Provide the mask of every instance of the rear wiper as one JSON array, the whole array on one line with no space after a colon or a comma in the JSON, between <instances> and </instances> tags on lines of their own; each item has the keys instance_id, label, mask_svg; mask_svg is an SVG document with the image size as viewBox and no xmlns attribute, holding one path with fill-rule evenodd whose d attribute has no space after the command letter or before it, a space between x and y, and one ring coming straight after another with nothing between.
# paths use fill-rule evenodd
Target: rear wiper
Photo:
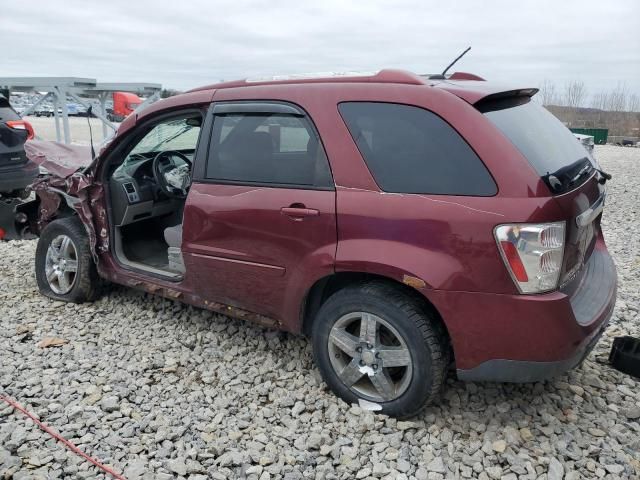
<instances>
[{"instance_id":1,"label":"rear wiper","mask_svg":"<svg viewBox=\"0 0 640 480\"><path fill-rule=\"evenodd\" d=\"M584 157L568 165L564 166L553 172L547 172L547 175L542 178L555 193L560 193L566 191L580 180L585 174L589 173L595 169L592 163L587 157Z\"/></svg>"},{"instance_id":2,"label":"rear wiper","mask_svg":"<svg viewBox=\"0 0 640 480\"><path fill-rule=\"evenodd\" d=\"M599 183L605 185L606 181L611 180L612 176L613 175L609 174L602 170L594 167L596 171L600 174L600 178L598 180Z\"/></svg>"},{"instance_id":3,"label":"rear wiper","mask_svg":"<svg viewBox=\"0 0 640 480\"><path fill-rule=\"evenodd\" d=\"M570 179L569 184L573 184L579 180L584 174L590 172L592 165L590 164L586 164L574 177Z\"/></svg>"}]
</instances>

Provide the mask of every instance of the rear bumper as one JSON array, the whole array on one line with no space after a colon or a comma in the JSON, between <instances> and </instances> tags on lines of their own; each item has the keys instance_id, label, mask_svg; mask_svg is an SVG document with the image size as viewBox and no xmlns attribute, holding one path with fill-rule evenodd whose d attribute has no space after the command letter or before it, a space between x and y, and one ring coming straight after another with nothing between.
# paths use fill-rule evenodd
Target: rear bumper
<instances>
[{"instance_id":1,"label":"rear bumper","mask_svg":"<svg viewBox=\"0 0 640 480\"><path fill-rule=\"evenodd\" d=\"M452 340L458 376L461 380L509 382L529 382L543 380L557 375L578 365L588 354L602 335L612 314L616 298L617 280L615 267L603 241L599 239L577 287L570 294L560 291L538 295L502 295L467 292L435 292L433 300L445 321Z\"/></svg>"},{"instance_id":2,"label":"rear bumper","mask_svg":"<svg viewBox=\"0 0 640 480\"><path fill-rule=\"evenodd\" d=\"M575 354L567 359L547 362L518 360L495 359L486 361L471 369L457 369L457 375L460 380L467 381L482 381L520 383L537 382L557 376L579 365L588 355L601 337L608 324L608 317L606 322L588 342L576 350Z\"/></svg>"},{"instance_id":3,"label":"rear bumper","mask_svg":"<svg viewBox=\"0 0 640 480\"><path fill-rule=\"evenodd\" d=\"M0 167L0 192L10 192L14 190L19 190L23 189L32 183L39 174L39 166L31 162L26 163L18 166Z\"/></svg>"}]
</instances>

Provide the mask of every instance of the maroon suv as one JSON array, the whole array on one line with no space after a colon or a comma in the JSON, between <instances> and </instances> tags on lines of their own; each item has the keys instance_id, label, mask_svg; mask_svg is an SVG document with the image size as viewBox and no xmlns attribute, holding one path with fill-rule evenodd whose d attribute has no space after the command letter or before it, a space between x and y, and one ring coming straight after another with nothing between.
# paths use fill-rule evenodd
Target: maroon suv
<instances>
[{"instance_id":1,"label":"maroon suv","mask_svg":"<svg viewBox=\"0 0 640 480\"><path fill-rule=\"evenodd\" d=\"M311 337L316 363L333 391L348 402L363 400L379 404L385 413L398 416L415 414L439 393L449 366L453 364L460 380L530 382L556 375L580 363L601 335L613 310L616 294L616 273L600 228L607 176L565 127L532 99L537 89L500 87L469 74L456 73L445 80L385 69L376 74L229 82L203 87L157 103L126 118L113 141L85 168L77 170L80 161L90 162L88 155L37 142L27 143L30 156L53 174L34 186L40 203L37 227L41 231L36 260L37 285L46 296L79 303L95 298L100 278L176 299L190 304Z\"/></svg>"}]
</instances>

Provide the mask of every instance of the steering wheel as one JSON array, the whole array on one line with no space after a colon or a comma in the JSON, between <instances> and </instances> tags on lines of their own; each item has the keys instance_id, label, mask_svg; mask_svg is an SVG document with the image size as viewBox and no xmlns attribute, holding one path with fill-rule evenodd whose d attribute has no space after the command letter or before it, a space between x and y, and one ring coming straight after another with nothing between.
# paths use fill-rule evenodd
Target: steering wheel
<instances>
[{"instance_id":1,"label":"steering wheel","mask_svg":"<svg viewBox=\"0 0 640 480\"><path fill-rule=\"evenodd\" d=\"M187 197L190 181L191 160L179 151L169 151L159 152L155 157L152 164L152 171L156 182L162 192L171 197L183 199ZM182 161L182 166L175 162L176 158Z\"/></svg>"}]
</instances>

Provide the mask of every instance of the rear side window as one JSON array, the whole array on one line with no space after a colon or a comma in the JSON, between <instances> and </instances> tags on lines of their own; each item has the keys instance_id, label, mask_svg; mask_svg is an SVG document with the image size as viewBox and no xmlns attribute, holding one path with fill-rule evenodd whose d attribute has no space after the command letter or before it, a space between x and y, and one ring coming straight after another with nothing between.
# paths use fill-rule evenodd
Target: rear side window
<instances>
[{"instance_id":1,"label":"rear side window","mask_svg":"<svg viewBox=\"0 0 640 480\"><path fill-rule=\"evenodd\" d=\"M236 113L215 116L211 146L207 164L206 179L224 181L243 184L260 184L272 186L287 186L302 188L332 188L333 184L327 159L322 144L310 123L305 117L287 114Z\"/></svg>"},{"instance_id":2,"label":"rear side window","mask_svg":"<svg viewBox=\"0 0 640 480\"><path fill-rule=\"evenodd\" d=\"M386 192L484 196L496 195L497 190L495 183L483 163L462 137L445 121L433 113L418 107L390 103L348 102L339 104L340 112L369 169L381 189Z\"/></svg>"}]
</instances>

